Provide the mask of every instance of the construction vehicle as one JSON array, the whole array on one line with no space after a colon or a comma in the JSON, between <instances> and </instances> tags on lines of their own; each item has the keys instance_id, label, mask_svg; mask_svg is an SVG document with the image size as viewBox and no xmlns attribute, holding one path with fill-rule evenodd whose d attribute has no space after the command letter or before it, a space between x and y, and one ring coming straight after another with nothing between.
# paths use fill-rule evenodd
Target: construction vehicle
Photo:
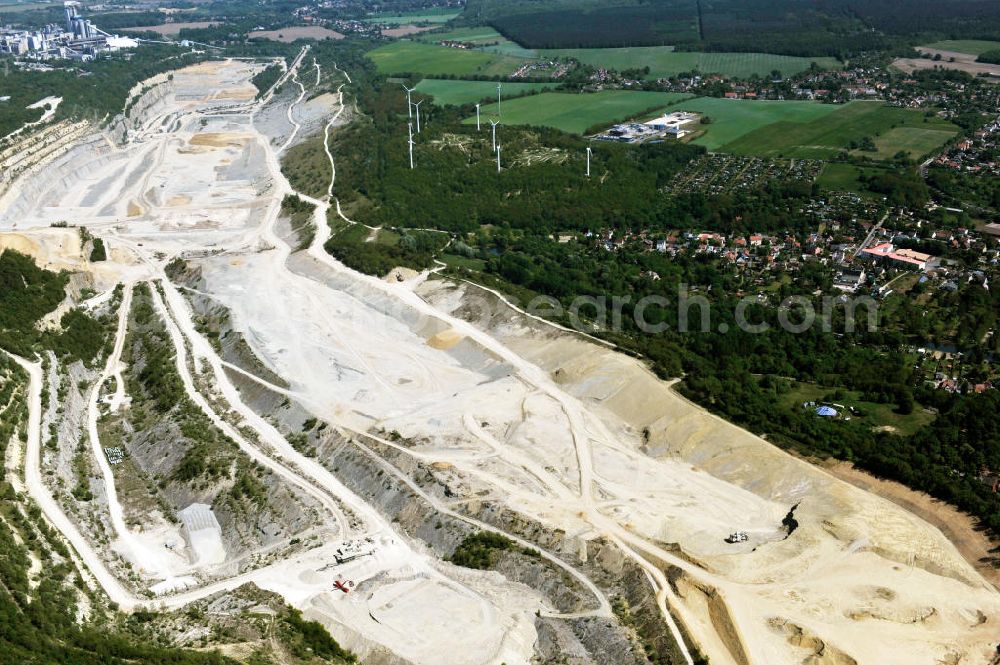
<instances>
[{"instance_id":1,"label":"construction vehicle","mask_svg":"<svg viewBox=\"0 0 1000 665\"><path fill-rule=\"evenodd\" d=\"M339 590L346 594L350 592L350 587L353 587L354 585L353 581L345 581L337 579L334 583L334 587Z\"/></svg>"},{"instance_id":2,"label":"construction vehicle","mask_svg":"<svg viewBox=\"0 0 1000 665\"><path fill-rule=\"evenodd\" d=\"M368 556L374 554L374 547L372 538L365 538L346 542L336 549L335 556L337 563L343 564L363 556Z\"/></svg>"},{"instance_id":3,"label":"construction vehicle","mask_svg":"<svg viewBox=\"0 0 1000 665\"><path fill-rule=\"evenodd\" d=\"M749 537L747 533L743 531L738 531L729 535L725 540L725 542L732 544L745 542L748 541Z\"/></svg>"}]
</instances>

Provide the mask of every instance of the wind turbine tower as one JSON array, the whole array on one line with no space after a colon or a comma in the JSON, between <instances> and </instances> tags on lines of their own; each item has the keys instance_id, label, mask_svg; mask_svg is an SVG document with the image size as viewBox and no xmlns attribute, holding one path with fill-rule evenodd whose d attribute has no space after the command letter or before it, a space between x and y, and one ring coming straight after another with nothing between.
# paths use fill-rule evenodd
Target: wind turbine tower
<instances>
[{"instance_id":1,"label":"wind turbine tower","mask_svg":"<svg viewBox=\"0 0 1000 665\"><path fill-rule=\"evenodd\" d=\"M479 132L481 128L480 121L480 105L478 102L476 105L477 127L477 132Z\"/></svg>"},{"instance_id":2,"label":"wind turbine tower","mask_svg":"<svg viewBox=\"0 0 1000 665\"><path fill-rule=\"evenodd\" d=\"M411 99L411 94L414 89L408 88L405 84L401 84L406 92L407 96L408 114L411 121L413 117L413 111Z\"/></svg>"},{"instance_id":3,"label":"wind turbine tower","mask_svg":"<svg viewBox=\"0 0 1000 665\"><path fill-rule=\"evenodd\" d=\"M414 169L414 165L413 148L414 144L413 137L413 127L412 123L408 123L409 133L408 146L409 144L409 156L410 170Z\"/></svg>"},{"instance_id":4,"label":"wind turbine tower","mask_svg":"<svg viewBox=\"0 0 1000 665\"><path fill-rule=\"evenodd\" d=\"M493 149L497 153L498 147L496 136L496 130L498 123L499 125L499 120L495 121L491 119L490 121L492 126L492 135Z\"/></svg>"},{"instance_id":5,"label":"wind turbine tower","mask_svg":"<svg viewBox=\"0 0 1000 665\"><path fill-rule=\"evenodd\" d=\"M587 162L586 173L587 177L590 177L591 173L591 157L592 151L589 145L586 149L587 158Z\"/></svg>"},{"instance_id":6,"label":"wind turbine tower","mask_svg":"<svg viewBox=\"0 0 1000 665\"><path fill-rule=\"evenodd\" d=\"M497 88L498 94L498 116L502 117L501 110L501 83L498 82Z\"/></svg>"},{"instance_id":7,"label":"wind turbine tower","mask_svg":"<svg viewBox=\"0 0 1000 665\"><path fill-rule=\"evenodd\" d=\"M416 110L416 124L417 134L421 133L420 114L420 105L426 100L422 100L417 102L413 105Z\"/></svg>"},{"instance_id":8,"label":"wind turbine tower","mask_svg":"<svg viewBox=\"0 0 1000 665\"><path fill-rule=\"evenodd\" d=\"M497 162L497 169L498 175L501 171L501 148L498 144L496 148Z\"/></svg>"}]
</instances>

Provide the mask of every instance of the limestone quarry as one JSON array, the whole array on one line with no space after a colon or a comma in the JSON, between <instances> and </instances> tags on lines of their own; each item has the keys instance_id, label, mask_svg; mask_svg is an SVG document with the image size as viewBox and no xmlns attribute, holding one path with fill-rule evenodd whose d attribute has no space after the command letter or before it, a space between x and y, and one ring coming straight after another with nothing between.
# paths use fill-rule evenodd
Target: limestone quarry
<instances>
[{"instance_id":1,"label":"limestone quarry","mask_svg":"<svg viewBox=\"0 0 1000 665\"><path fill-rule=\"evenodd\" d=\"M200 63L145 82L125 116L105 126L65 123L26 131L19 149L0 152L0 247L29 253L44 267L73 271L69 299L116 322L108 358L96 367L21 360L32 379L32 407L25 463L27 487L49 521L67 537L94 580L121 608L175 608L251 582L315 618L363 662L404 664L649 663L649 648L675 663L752 664L978 665L992 662L1000 639L1000 596L937 529L895 504L854 487L689 403L632 356L523 314L488 289L426 273L387 281L353 272L325 253L327 211L337 201L315 200L315 239L300 251L279 204L293 190L279 169L282 153L298 142L350 121L342 71L321 68L304 48L279 81L293 84L256 98L249 78L267 64L233 59ZM464 537L481 531L505 535L515 543L491 572L462 568L447 561ZM150 365L177 378L179 401L159 408L139 380ZM94 502L84 509L69 492L78 463L85 465ZM196 449L219 474L190 478L183 472L186 453ZM88 242L76 226L107 246L107 260L91 264ZM745 543L724 541L736 530L747 533ZM55 398L42 407L42 386Z\"/></svg>"}]
</instances>

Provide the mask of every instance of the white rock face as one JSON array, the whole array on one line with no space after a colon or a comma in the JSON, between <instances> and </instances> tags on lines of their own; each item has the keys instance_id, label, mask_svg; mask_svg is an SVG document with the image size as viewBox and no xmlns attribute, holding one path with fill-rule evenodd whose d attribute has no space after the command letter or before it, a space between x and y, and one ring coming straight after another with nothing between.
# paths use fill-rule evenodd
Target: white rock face
<instances>
[{"instance_id":1,"label":"white rock face","mask_svg":"<svg viewBox=\"0 0 1000 665\"><path fill-rule=\"evenodd\" d=\"M209 566L222 563L226 558L226 550L222 540L222 532L221 527L210 506L196 503L177 513L183 524L183 531L188 544L194 555L192 563L197 566Z\"/></svg>"}]
</instances>

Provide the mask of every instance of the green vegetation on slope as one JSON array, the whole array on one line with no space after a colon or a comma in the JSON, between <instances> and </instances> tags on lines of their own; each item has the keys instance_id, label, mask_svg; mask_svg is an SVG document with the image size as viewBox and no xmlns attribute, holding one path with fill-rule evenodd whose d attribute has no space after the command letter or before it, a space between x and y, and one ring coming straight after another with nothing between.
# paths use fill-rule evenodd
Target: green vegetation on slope
<instances>
[{"instance_id":1,"label":"green vegetation on slope","mask_svg":"<svg viewBox=\"0 0 1000 665\"><path fill-rule=\"evenodd\" d=\"M173 445L185 447L183 457L173 470L170 479L181 482L186 482L204 478L215 480L229 477L234 455L235 444L216 427L186 393L181 377L176 368L174 348L163 323L154 309L148 283L137 285L134 293L128 337L126 343L128 364L137 369L128 376L128 392L133 398L132 418L135 429L142 430L146 422L168 415L175 422L181 436Z\"/></svg>"},{"instance_id":2,"label":"green vegetation on slope","mask_svg":"<svg viewBox=\"0 0 1000 665\"><path fill-rule=\"evenodd\" d=\"M326 251L351 268L368 274L385 275L395 268L402 267L420 270L432 267L435 254L440 251L448 240L448 234L405 230L399 233L384 229L373 231L363 226L355 224L334 228L334 233L325 245Z\"/></svg>"},{"instance_id":3,"label":"green vegetation on slope","mask_svg":"<svg viewBox=\"0 0 1000 665\"><path fill-rule=\"evenodd\" d=\"M54 273L38 268L30 257L11 250L0 252L0 346L20 355L30 355L30 346L39 339L40 334L35 327L39 320L54 309L65 297L64 290L69 278L65 273Z\"/></svg>"},{"instance_id":4,"label":"green vegetation on slope","mask_svg":"<svg viewBox=\"0 0 1000 665\"><path fill-rule=\"evenodd\" d=\"M300 610L292 608L283 619L285 629L284 640L294 656L307 661L316 658L329 662L337 662L352 663L356 660L355 656L340 646L319 622L303 619Z\"/></svg>"},{"instance_id":5,"label":"green vegetation on slope","mask_svg":"<svg viewBox=\"0 0 1000 665\"><path fill-rule=\"evenodd\" d=\"M301 250L311 245L314 238L316 230L313 223L313 214L316 208L313 204L303 200L298 195L288 194L282 199L281 210L282 215L288 218L291 228L297 239L296 249Z\"/></svg>"},{"instance_id":6,"label":"green vegetation on slope","mask_svg":"<svg viewBox=\"0 0 1000 665\"><path fill-rule=\"evenodd\" d=\"M0 347L22 356L32 356L34 350L50 349L59 357L69 362L80 360L88 364L100 354L108 340L108 322L97 320L79 309L70 309L61 317L59 329L42 332L38 325L42 318L57 307L64 299L69 277L64 273L55 273L39 268L30 257L11 250L0 252Z\"/></svg>"},{"instance_id":7,"label":"green vegetation on slope","mask_svg":"<svg viewBox=\"0 0 1000 665\"><path fill-rule=\"evenodd\" d=\"M252 77L251 81L258 91L256 98L259 99L279 80L283 73L283 68L277 64L271 64L261 71Z\"/></svg>"},{"instance_id":8,"label":"green vegetation on slope","mask_svg":"<svg viewBox=\"0 0 1000 665\"><path fill-rule=\"evenodd\" d=\"M294 189L314 198L325 198L332 175L331 165L324 147L325 135L321 132L296 145L289 148L286 152L286 156L282 161L282 172Z\"/></svg>"},{"instance_id":9,"label":"green vegetation on slope","mask_svg":"<svg viewBox=\"0 0 1000 665\"><path fill-rule=\"evenodd\" d=\"M493 567L500 552L510 549L516 544L511 540L500 534L485 531L469 535L456 548L449 560L456 565L474 569L487 570Z\"/></svg>"}]
</instances>

